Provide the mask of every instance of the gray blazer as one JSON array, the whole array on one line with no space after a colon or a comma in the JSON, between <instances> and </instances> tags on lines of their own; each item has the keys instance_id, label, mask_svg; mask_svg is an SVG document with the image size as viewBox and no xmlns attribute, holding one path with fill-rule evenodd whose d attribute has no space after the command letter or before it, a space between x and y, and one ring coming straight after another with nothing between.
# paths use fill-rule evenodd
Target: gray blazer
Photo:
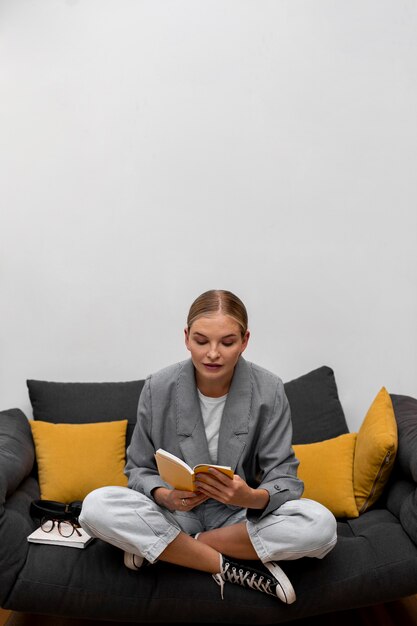
<instances>
[{"instance_id":1,"label":"gray blazer","mask_svg":"<svg viewBox=\"0 0 417 626\"><path fill-rule=\"evenodd\" d=\"M289 404L285 394L282 381L272 373L246 360L241 356L238 361L225 405L219 435L217 464L228 465L253 488L260 487L269 491L270 500L264 511L248 510L248 517L259 518L278 508L286 501L301 498L304 484L297 477L298 462L291 447L292 428ZM194 368L191 359L170 366L152 375L147 378L139 400L137 421L127 453L126 473L128 477L128 486L151 497L152 489L169 486L159 477L153 453L160 447L180 457L192 467L199 463L211 463L195 380Z\"/></svg>"}]
</instances>

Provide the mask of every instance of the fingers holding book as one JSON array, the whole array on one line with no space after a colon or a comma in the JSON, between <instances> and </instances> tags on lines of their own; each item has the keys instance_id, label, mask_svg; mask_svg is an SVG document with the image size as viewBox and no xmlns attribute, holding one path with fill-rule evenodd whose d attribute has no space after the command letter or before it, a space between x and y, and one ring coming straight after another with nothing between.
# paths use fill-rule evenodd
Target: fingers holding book
<instances>
[{"instance_id":1,"label":"fingers holding book","mask_svg":"<svg viewBox=\"0 0 417 626\"><path fill-rule=\"evenodd\" d=\"M207 496L217 500L225 504L230 505L240 506L244 508L251 508L254 497L255 490L250 487L241 477L236 474L232 477L227 476L213 468L209 468L207 473L201 474L197 474L195 484L199 491Z\"/></svg>"},{"instance_id":2,"label":"fingers holding book","mask_svg":"<svg viewBox=\"0 0 417 626\"><path fill-rule=\"evenodd\" d=\"M197 492L193 492L162 487L159 487L154 490L152 495L157 503L171 511L190 511L200 504L208 499L207 495Z\"/></svg>"},{"instance_id":3,"label":"fingers holding book","mask_svg":"<svg viewBox=\"0 0 417 626\"><path fill-rule=\"evenodd\" d=\"M198 492L197 493L180 491L175 489L171 491L176 495L173 496L177 498L176 506L176 510L186 511L190 511L200 504L208 499L208 496L205 495Z\"/></svg>"}]
</instances>

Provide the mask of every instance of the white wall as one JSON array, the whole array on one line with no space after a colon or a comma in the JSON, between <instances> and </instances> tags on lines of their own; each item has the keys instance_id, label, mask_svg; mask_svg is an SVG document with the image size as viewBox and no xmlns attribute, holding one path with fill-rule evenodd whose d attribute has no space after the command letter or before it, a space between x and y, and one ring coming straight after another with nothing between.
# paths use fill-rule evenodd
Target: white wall
<instances>
[{"instance_id":1,"label":"white wall","mask_svg":"<svg viewBox=\"0 0 417 626\"><path fill-rule=\"evenodd\" d=\"M417 128L417 8L414 0L0 0L0 392L1 408L20 407L30 414L25 378L56 380L133 380L187 355L181 334L190 302L206 288L229 288L245 300L251 317L252 340L246 356L289 380L325 363L334 368L341 398L351 430L357 427L382 384L391 392L417 395Z\"/></svg>"}]
</instances>

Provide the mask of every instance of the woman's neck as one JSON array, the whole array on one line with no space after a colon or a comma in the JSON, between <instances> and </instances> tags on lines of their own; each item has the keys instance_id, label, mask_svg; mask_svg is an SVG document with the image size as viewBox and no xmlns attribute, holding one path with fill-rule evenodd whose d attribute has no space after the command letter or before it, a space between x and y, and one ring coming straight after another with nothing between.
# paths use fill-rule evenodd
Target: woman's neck
<instances>
[{"instance_id":1,"label":"woman's neck","mask_svg":"<svg viewBox=\"0 0 417 626\"><path fill-rule=\"evenodd\" d=\"M225 395L229 392L230 387L232 378L226 381L207 381L206 379L202 379L196 371L196 383L199 390L204 396L216 398L221 397Z\"/></svg>"}]
</instances>

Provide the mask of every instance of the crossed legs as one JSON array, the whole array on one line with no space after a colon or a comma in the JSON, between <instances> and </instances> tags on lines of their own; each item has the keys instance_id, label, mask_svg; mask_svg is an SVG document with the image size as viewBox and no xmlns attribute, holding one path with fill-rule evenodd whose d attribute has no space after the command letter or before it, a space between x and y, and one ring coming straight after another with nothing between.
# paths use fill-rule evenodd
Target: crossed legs
<instances>
[{"instance_id":1,"label":"crossed legs","mask_svg":"<svg viewBox=\"0 0 417 626\"><path fill-rule=\"evenodd\" d=\"M242 517L233 519L229 512L227 520L218 526L204 531L204 525L197 515L179 517L160 507L153 500L128 488L106 487L91 492L84 501L79 523L93 536L98 537L128 552L142 556L151 562L160 560L211 573L218 573L220 555L225 554L237 559L268 561L299 558L303 556L323 557L336 544L336 524L333 516L324 507L310 500L300 500L287 502L274 512L257 521L241 521ZM191 537L199 531L198 541Z\"/></svg>"}]
</instances>

